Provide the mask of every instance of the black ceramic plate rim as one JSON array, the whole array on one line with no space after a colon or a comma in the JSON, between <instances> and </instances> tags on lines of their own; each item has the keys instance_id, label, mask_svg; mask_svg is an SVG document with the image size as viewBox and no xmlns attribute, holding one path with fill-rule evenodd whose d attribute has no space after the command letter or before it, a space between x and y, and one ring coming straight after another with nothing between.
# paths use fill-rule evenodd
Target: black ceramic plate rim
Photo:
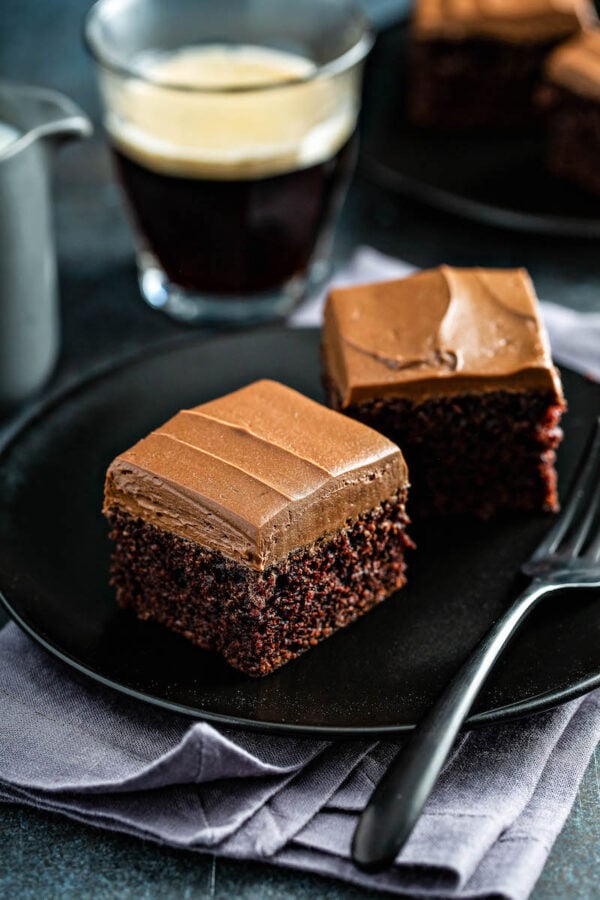
<instances>
[{"instance_id":1,"label":"black ceramic plate rim","mask_svg":"<svg viewBox=\"0 0 600 900\"><path fill-rule=\"evenodd\" d=\"M596 223L592 220L556 216L551 214L540 216L533 213L521 213L511 209L484 203L459 194L450 192L405 175L373 157L365 150L362 155L360 168L363 175L380 186L394 191L450 214L491 225L526 232L565 237L600 238L600 218Z\"/></svg>"},{"instance_id":2,"label":"black ceramic plate rim","mask_svg":"<svg viewBox=\"0 0 600 900\"><path fill-rule=\"evenodd\" d=\"M0 590L0 602L11 619L38 644L69 666L95 681L138 700L175 712L213 723L265 733L312 738L320 737L330 739L371 738L386 738L415 729L415 724L357 727L315 726L263 721L209 712L145 693L105 677L72 657L37 630L35 624L24 619L13 607L4 593ZM27 430L35 427L59 405L119 371L159 355L171 353L211 341L226 342L231 338L240 339L239 330L217 335L189 336L159 343L103 364L39 402L32 410L17 420L0 445L0 467L13 446ZM463 727L470 728L511 720L543 711L578 697L600 686L600 671L596 675L580 680L561 690L547 691L521 701L491 709L469 717ZM286 333L289 328L275 325L259 330ZM314 332L318 329L293 329L300 332ZM245 333L253 334L254 329Z\"/></svg>"},{"instance_id":3,"label":"black ceramic plate rim","mask_svg":"<svg viewBox=\"0 0 600 900\"><path fill-rule=\"evenodd\" d=\"M564 237L574 237L595 238L600 237L600 216L596 221L572 216L558 216L554 214L537 215L471 199L466 195L446 190L402 173L379 159L370 147L377 142L377 134L374 139L368 132L362 137L359 167L361 173L375 184L418 201L447 213L490 225L519 231ZM394 21L381 30L381 35L397 29L409 29L409 17Z\"/></svg>"}]
</instances>

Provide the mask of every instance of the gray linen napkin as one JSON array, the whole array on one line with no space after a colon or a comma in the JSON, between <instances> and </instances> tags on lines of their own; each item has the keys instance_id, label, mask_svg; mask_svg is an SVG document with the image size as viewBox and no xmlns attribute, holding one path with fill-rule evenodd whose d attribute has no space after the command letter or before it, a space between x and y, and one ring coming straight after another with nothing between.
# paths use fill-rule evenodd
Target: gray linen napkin
<instances>
[{"instance_id":1,"label":"gray linen napkin","mask_svg":"<svg viewBox=\"0 0 600 900\"><path fill-rule=\"evenodd\" d=\"M588 761L600 735L600 692L522 721L471 732L461 737L416 829L391 871L370 877L355 870L349 859L350 839L358 817L374 785L398 748L398 743L330 742L264 736L202 723L137 702L90 681L47 654L10 623L0 633L0 801L19 802L60 813L89 824L178 847L241 859L254 859L325 874L394 893L438 897L527 897L567 816Z\"/></svg>"}]
</instances>

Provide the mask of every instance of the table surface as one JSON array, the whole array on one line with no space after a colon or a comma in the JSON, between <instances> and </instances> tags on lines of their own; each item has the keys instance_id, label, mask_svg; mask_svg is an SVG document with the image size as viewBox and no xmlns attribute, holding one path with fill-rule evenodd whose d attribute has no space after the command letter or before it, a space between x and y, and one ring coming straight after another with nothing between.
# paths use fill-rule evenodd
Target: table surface
<instances>
[{"instance_id":1,"label":"table surface","mask_svg":"<svg viewBox=\"0 0 600 900\"><path fill-rule=\"evenodd\" d=\"M82 19L89 5L88 0L2 0L2 28L0 32L0 76L58 88L78 102L98 126L92 140L63 147L55 165L55 218L60 272L64 351L49 390L70 381L99 363L190 331L146 307L137 292L130 231L111 171L102 132L91 64L83 51L80 36ZM108 834L55 816L14 806L0 806L0 832L4 837L0 862L0 896L31 897L238 897L242 900L257 898L366 898L375 894L323 878L281 870L265 865L216 860L212 857L162 848L116 834ZM366 243L422 267L441 264L528 267L542 298L585 310L600 309L600 268L597 242L515 234L459 220L389 195L358 178L354 182L342 217L335 248L335 259L342 262L357 244ZM590 898L598 896L597 873L600 862L600 815L597 755L591 763L570 816L532 896L536 900L544 898Z\"/></svg>"}]
</instances>

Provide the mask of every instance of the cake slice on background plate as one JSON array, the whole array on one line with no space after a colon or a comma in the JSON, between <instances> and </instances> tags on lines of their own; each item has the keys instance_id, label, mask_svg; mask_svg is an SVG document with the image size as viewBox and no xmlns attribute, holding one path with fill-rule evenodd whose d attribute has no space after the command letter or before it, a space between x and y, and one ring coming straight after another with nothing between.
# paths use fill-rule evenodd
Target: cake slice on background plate
<instances>
[{"instance_id":1,"label":"cake slice on background plate","mask_svg":"<svg viewBox=\"0 0 600 900\"><path fill-rule=\"evenodd\" d=\"M546 158L548 169L552 174L570 181L583 189L600 196L600 27L582 34L562 45L551 54L545 66L545 82L538 95L539 103L546 112L547 132Z\"/></svg>"},{"instance_id":2,"label":"cake slice on background plate","mask_svg":"<svg viewBox=\"0 0 600 900\"><path fill-rule=\"evenodd\" d=\"M415 125L451 129L523 127L532 123L535 116L534 91L539 81L546 56L556 45L593 24L596 18L592 0L435 0L416 0L411 33L411 64L410 113Z\"/></svg>"}]
</instances>

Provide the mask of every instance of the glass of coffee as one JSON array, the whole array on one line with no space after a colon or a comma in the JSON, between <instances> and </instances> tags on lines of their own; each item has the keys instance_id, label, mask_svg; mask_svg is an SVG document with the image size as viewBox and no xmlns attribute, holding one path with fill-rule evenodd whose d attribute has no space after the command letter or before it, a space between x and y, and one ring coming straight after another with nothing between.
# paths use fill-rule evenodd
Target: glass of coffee
<instances>
[{"instance_id":1,"label":"glass of coffee","mask_svg":"<svg viewBox=\"0 0 600 900\"><path fill-rule=\"evenodd\" d=\"M326 272L333 228L353 167L363 62L373 42L364 13L345 0L101 0L89 12L85 30L87 43L95 59L113 156L137 234L140 289L147 302L181 320L249 322L285 315Z\"/></svg>"}]
</instances>

